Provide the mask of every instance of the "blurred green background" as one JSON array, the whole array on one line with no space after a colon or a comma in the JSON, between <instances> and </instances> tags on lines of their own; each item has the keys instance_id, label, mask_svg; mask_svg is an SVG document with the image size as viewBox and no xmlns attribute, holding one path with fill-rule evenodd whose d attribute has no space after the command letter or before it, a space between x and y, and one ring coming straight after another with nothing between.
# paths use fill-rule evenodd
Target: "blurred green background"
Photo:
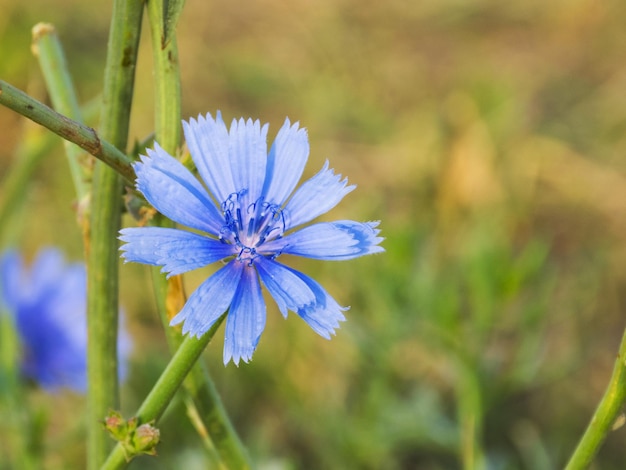
<instances>
[{"instance_id":1,"label":"blurred green background","mask_svg":"<svg viewBox=\"0 0 626 470\"><path fill-rule=\"evenodd\" d=\"M205 357L238 431L260 469L458 469L471 453L473 440L490 469L561 469L578 440L608 380L625 323L626 238L626 4L619 1L568 0L542 1L443 0L370 2L351 0L252 0L244 2L188 0L178 29L185 118L221 109L226 120L247 115L270 123L271 139L287 116L307 127L312 149L306 176L314 175L328 157L332 166L359 186L326 219L381 220L386 254L336 264L293 259L283 260L317 278L342 305L351 305L347 321L330 342L319 337L293 315L285 323L273 303L268 310L268 324L252 363L223 368L221 334L209 347ZM38 64L30 52L30 28L39 21L53 22L64 45L79 95L85 103L99 96L105 55L111 2L0 0L0 77L40 99L47 100ZM72 260L82 257L82 245L73 207L73 191L60 140L40 131L9 110L0 108L0 176L6 175L24 135L51 140L51 148L34 175L21 218L20 246L29 254L45 245L61 246ZM124 264L122 303L136 344L131 377L123 391L124 412L132 413L169 359L152 296L147 267ZM80 468L84 457L82 397L63 395L48 397L34 390L27 400L49 415L46 469ZM161 421L160 457L136 459L131 469L207 469L205 452L180 403L175 402ZM144 27L130 137L142 141L153 129L153 99L148 25ZM622 469L626 464L625 430L610 435L593 468ZM185 278L190 292L208 273L200 271Z\"/></svg>"}]
</instances>

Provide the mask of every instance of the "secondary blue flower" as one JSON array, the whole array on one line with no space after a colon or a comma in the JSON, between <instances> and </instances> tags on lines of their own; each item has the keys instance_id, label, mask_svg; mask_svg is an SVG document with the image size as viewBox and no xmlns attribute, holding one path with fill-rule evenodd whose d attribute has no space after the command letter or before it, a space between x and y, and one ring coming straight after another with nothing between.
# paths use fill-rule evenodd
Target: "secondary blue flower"
<instances>
[{"instance_id":1,"label":"secondary blue flower","mask_svg":"<svg viewBox=\"0 0 626 470\"><path fill-rule=\"evenodd\" d=\"M291 230L332 209L344 196L355 188L325 164L322 170L294 191L308 158L309 146L306 131L287 119L277 135L268 154L266 141L268 126L252 120L234 120L228 130L219 112L214 120L210 114L183 123L187 146L205 187L179 162L156 144L134 167L137 177L137 188L155 208L175 222L200 232L154 227L127 228L120 231L125 260L160 266L169 275L177 275L223 259L228 261L192 293L184 307L171 321L171 325L183 324L183 333L201 337L228 310L225 334L224 363L250 360L265 326L266 308L261 291L261 281L276 302L283 317L290 310L302 317L315 332L328 339L344 319L343 308L313 279L276 261L278 255L289 254L324 260L345 260L383 251L377 222L360 223L348 220L314 224L297 231Z\"/></svg>"},{"instance_id":2,"label":"secondary blue flower","mask_svg":"<svg viewBox=\"0 0 626 470\"><path fill-rule=\"evenodd\" d=\"M87 337L86 312L86 274L84 264L66 265L60 252L54 249L41 250L28 270L23 264L21 256L16 251L7 251L0 259L0 304L12 318L22 347L22 375L38 383L42 388L51 391L66 387L82 393L86 388L86 359ZM128 354L131 340L123 334L120 343L120 354Z\"/></svg>"}]
</instances>

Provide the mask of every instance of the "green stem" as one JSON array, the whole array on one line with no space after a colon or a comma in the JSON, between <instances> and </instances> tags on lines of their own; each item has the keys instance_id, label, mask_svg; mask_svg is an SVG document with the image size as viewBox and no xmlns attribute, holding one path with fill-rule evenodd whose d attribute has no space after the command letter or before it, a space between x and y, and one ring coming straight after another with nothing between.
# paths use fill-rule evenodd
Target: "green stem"
<instances>
[{"instance_id":1,"label":"green stem","mask_svg":"<svg viewBox=\"0 0 626 470\"><path fill-rule=\"evenodd\" d=\"M187 335L166 368L139 409L136 415L140 424L159 419L169 404L185 378L212 338L226 315L222 316L200 339ZM114 449L100 470L113 470L122 468L127 464L122 447L119 443Z\"/></svg>"},{"instance_id":2,"label":"green stem","mask_svg":"<svg viewBox=\"0 0 626 470\"><path fill-rule=\"evenodd\" d=\"M248 454L233 426L210 376L208 370L202 361L199 361L190 373L184 383L185 389L192 399L204 429L208 434L221 460L228 469L250 469L251 467Z\"/></svg>"},{"instance_id":3,"label":"green stem","mask_svg":"<svg viewBox=\"0 0 626 470\"><path fill-rule=\"evenodd\" d=\"M33 29L33 52L37 56L53 106L60 113L79 122L83 122L82 114L71 77L68 70L63 50L53 25L39 22ZM64 141L67 158L78 201L84 201L88 193L91 176L90 162L84 158L84 154L74 145L67 141Z\"/></svg>"},{"instance_id":4,"label":"green stem","mask_svg":"<svg viewBox=\"0 0 626 470\"><path fill-rule=\"evenodd\" d=\"M5 106L50 130L64 139L74 143L118 172L129 184L133 184L135 175L131 165L132 161L121 151L112 144L100 137L93 128L75 121L57 112L4 81L0 79L0 104Z\"/></svg>"},{"instance_id":5,"label":"green stem","mask_svg":"<svg viewBox=\"0 0 626 470\"><path fill-rule=\"evenodd\" d=\"M200 415L191 395L187 393L184 398L188 418L196 429L205 447L208 451L207 461L205 463L205 467L214 470L228 470L228 468L222 460L205 426L204 420ZM194 372L190 372L191 375ZM198 366L196 365L194 369Z\"/></svg>"},{"instance_id":6,"label":"green stem","mask_svg":"<svg viewBox=\"0 0 626 470\"><path fill-rule=\"evenodd\" d=\"M185 4L185 0L165 0L165 9L164 7L165 15L164 21L163 46L167 45L175 34L179 17Z\"/></svg>"},{"instance_id":7,"label":"green stem","mask_svg":"<svg viewBox=\"0 0 626 470\"><path fill-rule=\"evenodd\" d=\"M0 447L5 467L0 464L0 468L20 468L26 470L34 470L41 467L41 448L36 441L37 435L34 420L35 411L24 404L25 388L21 380L19 366L21 358L19 352L19 341L13 320L9 314L0 308L0 412L2 416L0 423L0 433L3 437Z\"/></svg>"},{"instance_id":8,"label":"green stem","mask_svg":"<svg viewBox=\"0 0 626 470\"><path fill-rule=\"evenodd\" d=\"M163 149L174 155L181 142L181 89L176 36L172 35L170 41L164 46L164 6L162 0L148 0L147 9L151 32L153 57L155 73L155 130L156 140Z\"/></svg>"},{"instance_id":9,"label":"green stem","mask_svg":"<svg viewBox=\"0 0 626 470\"><path fill-rule=\"evenodd\" d=\"M88 398L87 447L88 469L98 469L105 460L111 447L111 441L102 426L102 421L109 410L119 408L117 350L119 277L118 272L118 243L117 238L120 225L122 201L122 181L113 169L98 161L95 167L90 215L89 240L87 245L88 287ZM136 0L114 0L104 82L101 134L120 150L127 146L129 122L134 83L134 77L143 8L143 2Z\"/></svg>"},{"instance_id":10,"label":"green stem","mask_svg":"<svg viewBox=\"0 0 626 470\"><path fill-rule=\"evenodd\" d=\"M87 302L88 322L88 413L87 428L88 460L89 468L94 469L99 467L108 454L110 442L102 427L101 422L109 410L119 408L117 367L118 295L118 272L117 233L119 229L121 184L116 174L101 163L95 166L90 223L90 238L87 252L88 278L88 298Z\"/></svg>"},{"instance_id":11,"label":"green stem","mask_svg":"<svg viewBox=\"0 0 626 470\"><path fill-rule=\"evenodd\" d=\"M477 470L485 468L484 456L483 456L481 443L482 435L482 405L480 384L473 365L467 363L467 358L459 358L459 372L460 380L456 391L461 435L460 450L462 464L462 468L468 470Z\"/></svg>"},{"instance_id":12,"label":"green stem","mask_svg":"<svg viewBox=\"0 0 626 470\"><path fill-rule=\"evenodd\" d=\"M626 330L623 336L618 354L616 359L612 376L605 392L587 428L565 468L569 470L576 470L588 468L609 433L612 431L626 401Z\"/></svg>"}]
</instances>

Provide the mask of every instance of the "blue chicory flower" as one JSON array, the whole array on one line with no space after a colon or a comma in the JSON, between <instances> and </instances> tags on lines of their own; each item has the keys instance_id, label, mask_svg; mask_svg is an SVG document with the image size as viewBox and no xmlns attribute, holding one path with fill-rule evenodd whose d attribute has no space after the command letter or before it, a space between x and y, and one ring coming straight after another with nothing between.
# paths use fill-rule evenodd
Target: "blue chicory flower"
<instances>
[{"instance_id":1,"label":"blue chicory flower","mask_svg":"<svg viewBox=\"0 0 626 470\"><path fill-rule=\"evenodd\" d=\"M266 142L268 125L261 126L258 120L234 120L228 130L219 112L214 120L210 114L183 123L187 146L205 187L179 162L156 144L134 167L137 177L137 188L156 209L174 221L202 233L170 228L144 227L122 229L121 236L124 260L160 266L169 276L183 273L223 259L227 263L194 290L183 308L171 321L171 325L183 324L182 333L201 337L228 310L225 333L224 363L250 360L265 326L266 308L261 291L261 281L276 302L283 317L289 309L302 317L315 332L328 339L345 319L342 307L313 279L276 261L279 255L296 255L323 260L345 260L383 251L377 222L363 223L347 220L310 225L297 231L291 230L330 210L355 188L325 164L321 171L304 183L294 192L308 158L309 146L306 131L287 119L278 133L268 155Z\"/></svg>"},{"instance_id":2,"label":"blue chicory flower","mask_svg":"<svg viewBox=\"0 0 626 470\"><path fill-rule=\"evenodd\" d=\"M6 251L0 259L0 305L12 318L20 341L22 352L21 372L25 377L37 383L45 390L54 391L65 387L84 394L86 387L86 360L87 338L86 309L86 271L83 263L66 264L61 253L55 249L50 248L40 251L28 270L24 265L22 258L16 251ZM126 357L130 347L129 337L124 332L120 339L120 354ZM125 375L125 366L121 360L121 375Z\"/></svg>"}]
</instances>

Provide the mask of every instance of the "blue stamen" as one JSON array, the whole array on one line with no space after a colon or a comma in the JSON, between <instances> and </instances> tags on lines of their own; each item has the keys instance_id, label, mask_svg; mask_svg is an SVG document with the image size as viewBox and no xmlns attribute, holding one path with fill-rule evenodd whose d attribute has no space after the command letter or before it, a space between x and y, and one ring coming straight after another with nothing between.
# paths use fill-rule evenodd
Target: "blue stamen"
<instances>
[{"instance_id":1,"label":"blue stamen","mask_svg":"<svg viewBox=\"0 0 626 470\"><path fill-rule=\"evenodd\" d=\"M237 215L237 219L236 220L238 228L239 231L243 230L242 219L241 213L241 209L239 208L238 207L236 211Z\"/></svg>"},{"instance_id":2,"label":"blue stamen","mask_svg":"<svg viewBox=\"0 0 626 470\"><path fill-rule=\"evenodd\" d=\"M256 231L255 228L255 218L252 218L249 222L248 226L247 235L249 237L251 237L254 232Z\"/></svg>"}]
</instances>

